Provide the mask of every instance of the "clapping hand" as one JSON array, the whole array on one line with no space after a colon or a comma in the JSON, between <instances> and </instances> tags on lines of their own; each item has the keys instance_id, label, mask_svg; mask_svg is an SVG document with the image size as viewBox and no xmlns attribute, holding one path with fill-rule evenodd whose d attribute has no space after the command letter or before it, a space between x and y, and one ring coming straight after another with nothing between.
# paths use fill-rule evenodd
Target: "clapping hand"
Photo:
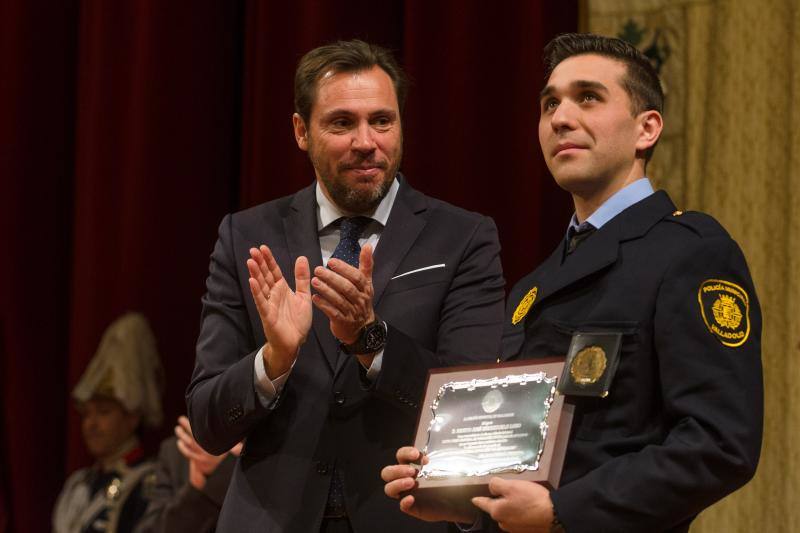
<instances>
[{"instance_id":1,"label":"clapping hand","mask_svg":"<svg viewBox=\"0 0 800 533\"><path fill-rule=\"evenodd\" d=\"M311 327L312 313L310 286L310 270L307 258L300 256L295 263L295 275L296 291L290 288L271 252L267 246L261 244L260 248L250 248L251 258L247 260L247 267L250 275L249 284L261 321L267 343L263 351L265 365L269 379L274 379L290 370L300 347L304 342Z\"/></svg>"},{"instance_id":2,"label":"clapping hand","mask_svg":"<svg viewBox=\"0 0 800 533\"><path fill-rule=\"evenodd\" d=\"M216 469L221 461L229 454L227 453L216 456L208 453L195 441L188 418L185 416L180 416L174 430L177 440L177 447L180 452L189 462L189 480L190 484L199 490L203 489L205 485L207 477L211 475ZM233 453L238 456L241 451L242 443L240 442L231 449L229 453Z\"/></svg>"}]
</instances>

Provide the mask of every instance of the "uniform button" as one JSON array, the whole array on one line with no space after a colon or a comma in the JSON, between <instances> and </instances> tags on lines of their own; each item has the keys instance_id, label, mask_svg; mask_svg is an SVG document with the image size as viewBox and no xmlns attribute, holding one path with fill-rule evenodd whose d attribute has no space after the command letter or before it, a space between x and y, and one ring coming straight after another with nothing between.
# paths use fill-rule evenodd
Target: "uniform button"
<instances>
[{"instance_id":1,"label":"uniform button","mask_svg":"<svg viewBox=\"0 0 800 533\"><path fill-rule=\"evenodd\" d=\"M334 398L334 403L339 406L341 406L345 404L346 400L346 396L343 392L339 391L335 391L333 396Z\"/></svg>"},{"instance_id":2,"label":"uniform button","mask_svg":"<svg viewBox=\"0 0 800 533\"><path fill-rule=\"evenodd\" d=\"M327 475L329 471L329 467L328 464L322 461L318 461L316 465L316 470L318 474L323 475Z\"/></svg>"}]
</instances>

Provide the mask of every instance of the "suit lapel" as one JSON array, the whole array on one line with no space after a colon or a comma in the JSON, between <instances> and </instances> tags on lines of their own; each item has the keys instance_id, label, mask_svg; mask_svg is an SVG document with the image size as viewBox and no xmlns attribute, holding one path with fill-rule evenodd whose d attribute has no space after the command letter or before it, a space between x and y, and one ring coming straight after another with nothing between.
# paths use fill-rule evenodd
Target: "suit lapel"
<instances>
[{"instance_id":1,"label":"suit lapel","mask_svg":"<svg viewBox=\"0 0 800 533\"><path fill-rule=\"evenodd\" d=\"M566 244L563 240L559 248L547 262L552 264L545 271L540 281L539 303L569 286L615 263L618 257L620 242L642 237L656 223L667 215L674 211L675 207L665 192L659 191L624 210L587 239L568 257L564 251Z\"/></svg>"},{"instance_id":2,"label":"suit lapel","mask_svg":"<svg viewBox=\"0 0 800 533\"><path fill-rule=\"evenodd\" d=\"M562 241L557 252L550 258L555 270L549 269L547 277L541 280L542 286L540 287L539 302L543 301L552 295L586 277L614 263L617 259L619 238L616 231L607 224L588 238L570 255L566 256L564 250L566 243Z\"/></svg>"},{"instance_id":3,"label":"suit lapel","mask_svg":"<svg viewBox=\"0 0 800 533\"><path fill-rule=\"evenodd\" d=\"M417 215L426 209L426 203L423 195L413 189L403 180L390 214L375 251L373 277L373 287L374 291L373 304L376 308L388 283L393 275L397 273L400 264L426 224L425 219Z\"/></svg>"},{"instance_id":4,"label":"suit lapel","mask_svg":"<svg viewBox=\"0 0 800 533\"><path fill-rule=\"evenodd\" d=\"M423 195L410 187L405 180L401 178L401 186L399 190L386 225L382 232L374 254L373 283L373 307L378 312L380 300L392 276L395 275L402 261L426 224L425 219L417 215L426 209L427 204ZM347 358L341 357L338 362L335 372L337 374L343 369Z\"/></svg>"},{"instance_id":5,"label":"suit lapel","mask_svg":"<svg viewBox=\"0 0 800 533\"><path fill-rule=\"evenodd\" d=\"M294 263L298 257L303 256L308 258L312 275L315 268L322 265L316 215L315 184L298 192L294 197L287 215L283 220L290 260L289 270L283 273L294 288ZM338 343L331 333L328 318L314 306L313 311L312 328L331 370L335 369L338 356Z\"/></svg>"}]
</instances>

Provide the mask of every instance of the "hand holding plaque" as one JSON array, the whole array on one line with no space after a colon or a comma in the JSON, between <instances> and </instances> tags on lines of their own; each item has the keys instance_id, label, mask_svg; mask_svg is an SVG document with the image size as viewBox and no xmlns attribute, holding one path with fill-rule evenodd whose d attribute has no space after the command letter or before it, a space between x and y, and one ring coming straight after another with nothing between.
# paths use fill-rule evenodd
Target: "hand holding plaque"
<instances>
[{"instance_id":1,"label":"hand holding plaque","mask_svg":"<svg viewBox=\"0 0 800 533\"><path fill-rule=\"evenodd\" d=\"M485 512L505 530L512 531L528 531L534 528L549 530L554 518L553 506L548 489L537 483L504 479L496 476L491 478L488 485L492 497L474 497L471 501L473 506L463 505L459 502L432 499L417 501L411 491L416 485L417 465L427 463L427 457L414 447L404 447L399 449L396 456L398 464L385 467L380 475L386 483L385 492L390 498L399 499L400 510L421 520L432 522L444 521L457 522L468 526L475 523L479 509Z\"/></svg>"},{"instance_id":2,"label":"hand holding plaque","mask_svg":"<svg viewBox=\"0 0 800 533\"><path fill-rule=\"evenodd\" d=\"M435 501L448 503L449 507L463 514L471 508L470 499L474 496L489 495L488 482L494 476L538 482L548 487L557 487L563 462L572 410L555 391L564 366L563 359L551 358L501 364L451 368L431 371L415 439L415 447L425 453L427 462L421 466L413 494L418 505Z\"/></svg>"},{"instance_id":3,"label":"hand holding plaque","mask_svg":"<svg viewBox=\"0 0 800 533\"><path fill-rule=\"evenodd\" d=\"M417 485L416 479L420 466L428 461L426 457L414 447L408 446L399 449L396 454L397 464L387 466L382 469L381 476L386 483L384 490L388 497L400 500L399 504L401 511L421 520L432 522L443 521L467 523L473 522L477 516L477 509L466 505L462 502L454 506L451 502L438 500L431 498L418 501L411 492Z\"/></svg>"}]
</instances>

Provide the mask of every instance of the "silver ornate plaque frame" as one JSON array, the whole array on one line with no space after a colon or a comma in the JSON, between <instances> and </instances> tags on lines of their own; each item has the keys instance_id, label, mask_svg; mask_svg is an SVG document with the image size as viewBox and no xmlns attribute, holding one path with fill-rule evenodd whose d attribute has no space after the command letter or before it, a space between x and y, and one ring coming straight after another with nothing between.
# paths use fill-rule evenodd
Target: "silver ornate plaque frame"
<instances>
[{"instance_id":1,"label":"silver ornate plaque frame","mask_svg":"<svg viewBox=\"0 0 800 533\"><path fill-rule=\"evenodd\" d=\"M556 393L558 376L548 376L544 371L462 381L450 381L440 387L430 407L432 415L428 428L428 440L423 451L430 461L422 467L418 477L428 479L442 479L450 477L470 477L538 470L548 431L548 415ZM458 391L466 391L475 405L479 398L483 413L467 413L459 425L450 413L438 413L443 402ZM507 402L505 396L528 396L515 399L514 409L524 412L496 412ZM481 423L477 426L469 426L473 422ZM525 387L536 389L524 392ZM495 425L498 420L503 423Z\"/></svg>"},{"instance_id":2,"label":"silver ornate plaque frame","mask_svg":"<svg viewBox=\"0 0 800 533\"><path fill-rule=\"evenodd\" d=\"M417 479L417 487L412 491L418 501L447 499L470 507L469 498L476 495L488 495L488 481L494 476L538 482L549 488L558 487L572 419L573 405L564 403L564 397L554 390L564 368L564 356L487 365L477 365L436 369L430 371L414 439L414 446L428 454ZM474 466L442 469L437 465L431 432L443 421L435 419L443 414L442 404L454 400L461 402L460 394L476 393L476 398L466 398L464 410L472 410L477 418L472 426L477 427L486 420L499 420L485 415L497 414L512 419L524 410L520 408L508 409L516 415L508 415L502 404L505 398L484 397L492 391L508 391L515 387L531 387L537 383L544 386L546 394L541 397L541 420L531 424L540 439L529 461L509 461L502 468L491 465L487 467ZM471 420L462 415L457 423L449 426L451 431L460 428L466 434L480 432L475 429L469 429ZM513 420L511 428L502 428L502 432L511 429L512 440L524 441L524 428L515 426L521 421ZM498 450L490 448L490 452L498 451L502 457L504 443L500 443Z\"/></svg>"}]
</instances>

